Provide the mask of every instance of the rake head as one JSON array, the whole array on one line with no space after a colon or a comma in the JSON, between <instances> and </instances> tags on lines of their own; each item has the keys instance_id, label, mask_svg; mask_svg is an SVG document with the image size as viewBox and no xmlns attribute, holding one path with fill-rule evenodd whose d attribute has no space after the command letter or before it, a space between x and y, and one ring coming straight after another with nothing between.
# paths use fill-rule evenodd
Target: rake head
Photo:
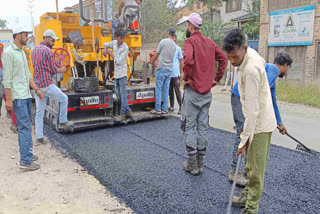
<instances>
[{"instance_id":1,"label":"rake head","mask_svg":"<svg viewBox=\"0 0 320 214\"><path fill-rule=\"evenodd\" d=\"M309 149L305 147L301 146L303 145L297 144L296 149L297 150L307 154L310 155L314 156L320 159L320 152L314 151L316 150Z\"/></svg>"}]
</instances>

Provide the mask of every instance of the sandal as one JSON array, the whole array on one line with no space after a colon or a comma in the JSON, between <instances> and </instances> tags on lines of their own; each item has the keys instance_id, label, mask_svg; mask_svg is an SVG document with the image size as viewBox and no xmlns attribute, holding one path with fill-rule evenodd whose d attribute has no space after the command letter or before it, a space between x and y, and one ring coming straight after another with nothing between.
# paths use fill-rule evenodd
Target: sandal
<instances>
[{"instance_id":1,"label":"sandal","mask_svg":"<svg viewBox=\"0 0 320 214\"><path fill-rule=\"evenodd\" d=\"M161 112L157 111L154 109L153 109L149 112L152 114L161 115Z\"/></svg>"}]
</instances>

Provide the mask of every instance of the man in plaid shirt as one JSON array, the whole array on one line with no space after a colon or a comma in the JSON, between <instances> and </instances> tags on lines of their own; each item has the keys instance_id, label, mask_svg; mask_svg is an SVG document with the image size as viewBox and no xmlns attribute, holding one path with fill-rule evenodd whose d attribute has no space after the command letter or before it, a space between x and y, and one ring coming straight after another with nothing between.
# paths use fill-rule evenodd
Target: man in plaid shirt
<instances>
[{"instance_id":1,"label":"man in plaid shirt","mask_svg":"<svg viewBox=\"0 0 320 214\"><path fill-rule=\"evenodd\" d=\"M55 40L59 40L59 39L52 30L49 29L44 32L43 40L32 52L32 59L34 70L33 78L35 83L45 96L41 102L37 96L35 97L36 105L35 130L36 128L36 142L41 143L45 143L43 136L43 119L46 102L48 97L53 100L59 101L60 105L59 124L59 128L67 130L73 127L73 123L67 119L68 98L53 82L53 76L59 73L64 73L67 71L66 67L59 68L55 65L54 60L54 56L51 50L55 43Z\"/></svg>"}]
</instances>

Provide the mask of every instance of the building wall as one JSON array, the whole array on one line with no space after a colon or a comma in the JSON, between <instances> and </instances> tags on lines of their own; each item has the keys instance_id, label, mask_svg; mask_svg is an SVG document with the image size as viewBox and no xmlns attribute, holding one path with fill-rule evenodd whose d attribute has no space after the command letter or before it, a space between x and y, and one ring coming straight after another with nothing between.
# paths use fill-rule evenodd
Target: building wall
<instances>
[{"instance_id":1,"label":"building wall","mask_svg":"<svg viewBox=\"0 0 320 214\"><path fill-rule=\"evenodd\" d=\"M320 77L320 50L320 1L318 0L265 0L261 1L260 16L260 35L259 50L259 54L266 59L267 62L273 62L274 57L279 51L283 50L288 52L293 57L294 61L291 69L288 74L289 79L299 79L305 82L319 81ZM268 47L269 21L269 11L276 11L290 8L294 8L309 5L316 5L314 25L313 46L304 46L282 47Z\"/></svg>"},{"instance_id":2,"label":"building wall","mask_svg":"<svg viewBox=\"0 0 320 214\"><path fill-rule=\"evenodd\" d=\"M146 44L143 44L141 48L139 48L140 54L138 57L136 62L139 63L143 64L141 63L148 62L150 59L150 53L151 53L157 49L158 45L158 43L150 43Z\"/></svg>"},{"instance_id":3,"label":"building wall","mask_svg":"<svg viewBox=\"0 0 320 214\"><path fill-rule=\"evenodd\" d=\"M7 46L9 46L12 41L13 41L13 37L12 30L0 30L0 44L1 42L4 46L4 50Z\"/></svg>"},{"instance_id":4,"label":"building wall","mask_svg":"<svg viewBox=\"0 0 320 214\"><path fill-rule=\"evenodd\" d=\"M227 13L226 10L226 4L228 4L224 1L223 1L221 9L221 18L223 22L228 22L235 18L239 17L243 15L248 14L248 12L246 12L248 8L248 4L250 4L251 0L242 0L241 9L241 10L236 11ZM265 0L261 0L263 1Z\"/></svg>"},{"instance_id":5,"label":"building wall","mask_svg":"<svg viewBox=\"0 0 320 214\"><path fill-rule=\"evenodd\" d=\"M192 10L189 9L191 9L189 5L187 5L181 8L177 11L176 12L175 17L173 17L177 20L180 19L184 16L188 16L192 13L200 13L206 11L208 11L208 7L207 6L203 6L203 4L204 3L200 2L200 6L199 10L197 7L197 3L193 4L192 6Z\"/></svg>"}]
</instances>

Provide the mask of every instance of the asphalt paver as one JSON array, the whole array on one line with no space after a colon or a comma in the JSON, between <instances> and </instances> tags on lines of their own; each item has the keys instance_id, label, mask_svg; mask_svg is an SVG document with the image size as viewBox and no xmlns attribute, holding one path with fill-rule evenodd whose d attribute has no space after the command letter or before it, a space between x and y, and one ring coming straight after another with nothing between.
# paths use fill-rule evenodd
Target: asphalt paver
<instances>
[{"instance_id":1,"label":"asphalt paver","mask_svg":"<svg viewBox=\"0 0 320 214\"><path fill-rule=\"evenodd\" d=\"M180 130L180 118L170 117L166 119L158 120L105 128L67 134L56 133L51 127L45 126L45 133L54 145L69 156L77 160L89 173L93 175L115 196L125 203L137 213L197 213L202 214L215 213L220 214L226 212L231 186L227 179L230 168L231 156L235 134L210 127L208 133L209 144L205 158L205 164L204 173L198 176L193 176L183 171L182 164L187 157L183 140L183 136ZM304 153L273 145L270 150L265 179L265 185L260 206L259 213L291 214L304 213L316 214L320 213L320 160ZM232 213L241 213L241 208L232 207ZM236 188L237 195L242 188Z\"/></svg>"}]
</instances>

